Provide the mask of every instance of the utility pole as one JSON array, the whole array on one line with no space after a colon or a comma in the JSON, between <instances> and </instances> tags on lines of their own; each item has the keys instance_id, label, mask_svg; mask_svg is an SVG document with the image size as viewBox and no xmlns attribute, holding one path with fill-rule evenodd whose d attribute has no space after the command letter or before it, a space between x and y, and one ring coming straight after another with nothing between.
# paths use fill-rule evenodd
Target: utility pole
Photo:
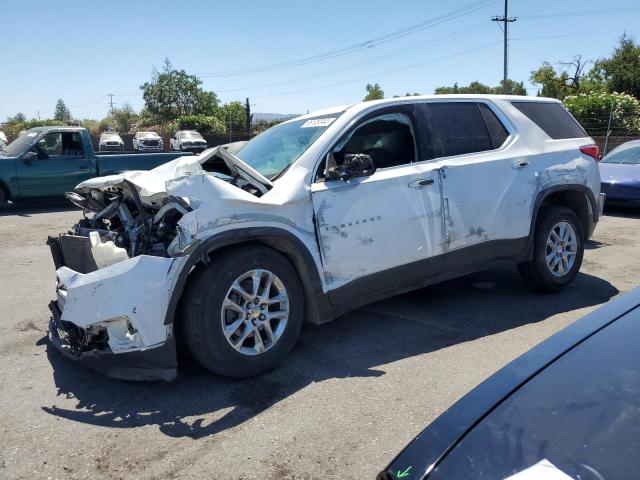
<instances>
[{"instance_id":1,"label":"utility pole","mask_svg":"<svg viewBox=\"0 0 640 480\"><path fill-rule=\"evenodd\" d=\"M503 83L505 85L508 78L508 24L516 21L518 19L515 17L508 17L508 0L504 0L504 13L503 17L497 16L492 17L491 20L495 22L503 22L504 48Z\"/></svg>"},{"instance_id":2,"label":"utility pole","mask_svg":"<svg viewBox=\"0 0 640 480\"><path fill-rule=\"evenodd\" d=\"M246 123L246 133L247 135L251 135L251 127L252 119L250 103L249 99L247 96L245 105Z\"/></svg>"},{"instance_id":3,"label":"utility pole","mask_svg":"<svg viewBox=\"0 0 640 480\"><path fill-rule=\"evenodd\" d=\"M110 114L112 117L113 113L113 95L114 94L110 93L108 95L110 98L110 103L109 101L110 107Z\"/></svg>"}]
</instances>

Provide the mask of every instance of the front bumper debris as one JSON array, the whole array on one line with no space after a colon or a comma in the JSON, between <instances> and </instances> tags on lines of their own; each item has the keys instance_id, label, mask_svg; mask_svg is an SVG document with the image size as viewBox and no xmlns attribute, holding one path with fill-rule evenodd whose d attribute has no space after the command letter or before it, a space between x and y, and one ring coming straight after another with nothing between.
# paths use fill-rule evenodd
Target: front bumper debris
<instances>
[{"instance_id":1,"label":"front bumper debris","mask_svg":"<svg viewBox=\"0 0 640 480\"><path fill-rule=\"evenodd\" d=\"M49 328L49 338L52 344L66 356L111 377L129 380L174 380L177 375L177 364L173 326L164 324L173 281L177 274L180 259L142 255L117 262L104 268L98 269L93 259L88 238L69 235L62 235L58 237L49 237L48 241L56 267L57 280L56 301L50 303L51 317Z\"/></svg>"},{"instance_id":2,"label":"front bumper debris","mask_svg":"<svg viewBox=\"0 0 640 480\"><path fill-rule=\"evenodd\" d=\"M49 306L52 315L50 320L48 336L52 344L66 357L79 362L88 368L116 379L142 381L156 380L173 381L177 376L177 361L175 345L175 339L171 337L161 346L149 349L115 354L108 348L101 350L88 348L83 343L83 329L61 319L62 314L57 301L52 301Z\"/></svg>"}]
</instances>

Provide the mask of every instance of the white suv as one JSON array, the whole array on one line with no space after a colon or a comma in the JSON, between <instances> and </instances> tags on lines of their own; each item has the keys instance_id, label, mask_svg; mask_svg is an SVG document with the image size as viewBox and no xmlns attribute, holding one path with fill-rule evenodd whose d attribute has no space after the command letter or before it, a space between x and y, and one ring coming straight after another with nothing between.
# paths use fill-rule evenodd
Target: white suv
<instances>
[{"instance_id":1,"label":"white suv","mask_svg":"<svg viewBox=\"0 0 640 480\"><path fill-rule=\"evenodd\" d=\"M597 146L556 99L505 96L442 95L381 100L333 108L292 119L270 129L241 146L212 148L198 157L184 157L151 170L88 180L77 186L73 201L97 213L75 225L74 233L49 238L57 268L58 300L52 303L51 339L68 355L119 378L175 378L176 371L175 337L180 338L203 367L231 377L251 377L273 368L293 347L303 322L322 323L367 303L508 261L517 263L524 278L539 290L555 291L572 281L581 265L585 240L592 234L602 208Z\"/></svg>"}]
</instances>

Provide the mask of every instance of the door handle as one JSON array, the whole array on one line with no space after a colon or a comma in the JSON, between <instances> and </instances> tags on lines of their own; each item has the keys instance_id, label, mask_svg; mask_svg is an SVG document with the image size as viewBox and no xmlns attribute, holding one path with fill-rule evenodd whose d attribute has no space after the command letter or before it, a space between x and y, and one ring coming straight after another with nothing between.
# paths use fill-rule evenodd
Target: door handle
<instances>
[{"instance_id":1,"label":"door handle","mask_svg":"<svg viewBox=\"0 0 640 480\"><path fill-rule=\"evenodd\" d=\"M411 188L419 188L430 185L434 183L434 179L420 179L422 180L417 180L409 183L408 186Z\"/></svg>"},{"instance_id":2,"label":"door handle","mask_svg":"<svg viewBox=\"0 0 640 480\"><path fill-rule=\"evenodd\" d=\"M512 168L517 169L523 168L529 165L529 161L524 160L518 161L517 161L511 164Z\"/></svg>"}]
</instances>

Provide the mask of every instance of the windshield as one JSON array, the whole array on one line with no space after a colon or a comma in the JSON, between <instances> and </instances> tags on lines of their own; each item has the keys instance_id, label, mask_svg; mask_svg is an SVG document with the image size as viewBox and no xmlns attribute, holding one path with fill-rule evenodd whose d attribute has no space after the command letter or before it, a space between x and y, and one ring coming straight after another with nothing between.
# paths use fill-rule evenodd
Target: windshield
<instances>
[{"instance_id":1,"label":"windshield","mask_svg":"<svg viewBox=\"0 0 640 480\"><path fill-rule=\"evenodd\" d=\"M202 137L198 132L192 131L186 131L179 134L180 138L191 139L202 139Z\"/></svg>"},{"instance_id":2,"label":"windshield","mask_svg":"<svg viewBox=\"0 0 640 480\"><path fill-rule=\"evenodd\" d=\"M10 156L18 156L24 153L28 148L34 141L35 137L37 136L37 132L26 132L5 147L2 151L5 155Z\"/></svg>"},{"instance_id":3,"label":"windshield","mask_svg":"<svg viewBox=\"0 0 640 480\"><path fill-rule=\"evenodd\" d=\"M102 135L101 139L104 140L120 140L120 138L118 135L114 134L109 134L105 135Z\"/></svg>"},{"instance_id":4,"label":"windshield","mask_svg":"<svg viewBox=\"0 0 640 480\"><path fill-rule=\"evenodd\" d=\"M319 137L340 114L339 112L330 115L293 121L277 125L267 130L246 143L235 155L264 176L268 178L272 178L298 159Z\"/></svg>"},{"instance_id":5,"label":"windshield","mask_svg":"<svg viewBox=\"0 0 640 480\"><path fill-rule=\"evenodd\" d=\"M625 149L617 152L615 150L605 157L602 161L604 163L633 164L640 165L640 146L634 147Z\"/></svg>"},{"instance_id":6,"label":"windshield","mask_svg":"<svg viewBox=\"0 0 640 480\"><path fill-rule=\"evenodd\" d=\"M157 133L153 132L139 132L138 135L139 137L150 136L157 137L158 135Z\"/></svg>"}]
</instances>

